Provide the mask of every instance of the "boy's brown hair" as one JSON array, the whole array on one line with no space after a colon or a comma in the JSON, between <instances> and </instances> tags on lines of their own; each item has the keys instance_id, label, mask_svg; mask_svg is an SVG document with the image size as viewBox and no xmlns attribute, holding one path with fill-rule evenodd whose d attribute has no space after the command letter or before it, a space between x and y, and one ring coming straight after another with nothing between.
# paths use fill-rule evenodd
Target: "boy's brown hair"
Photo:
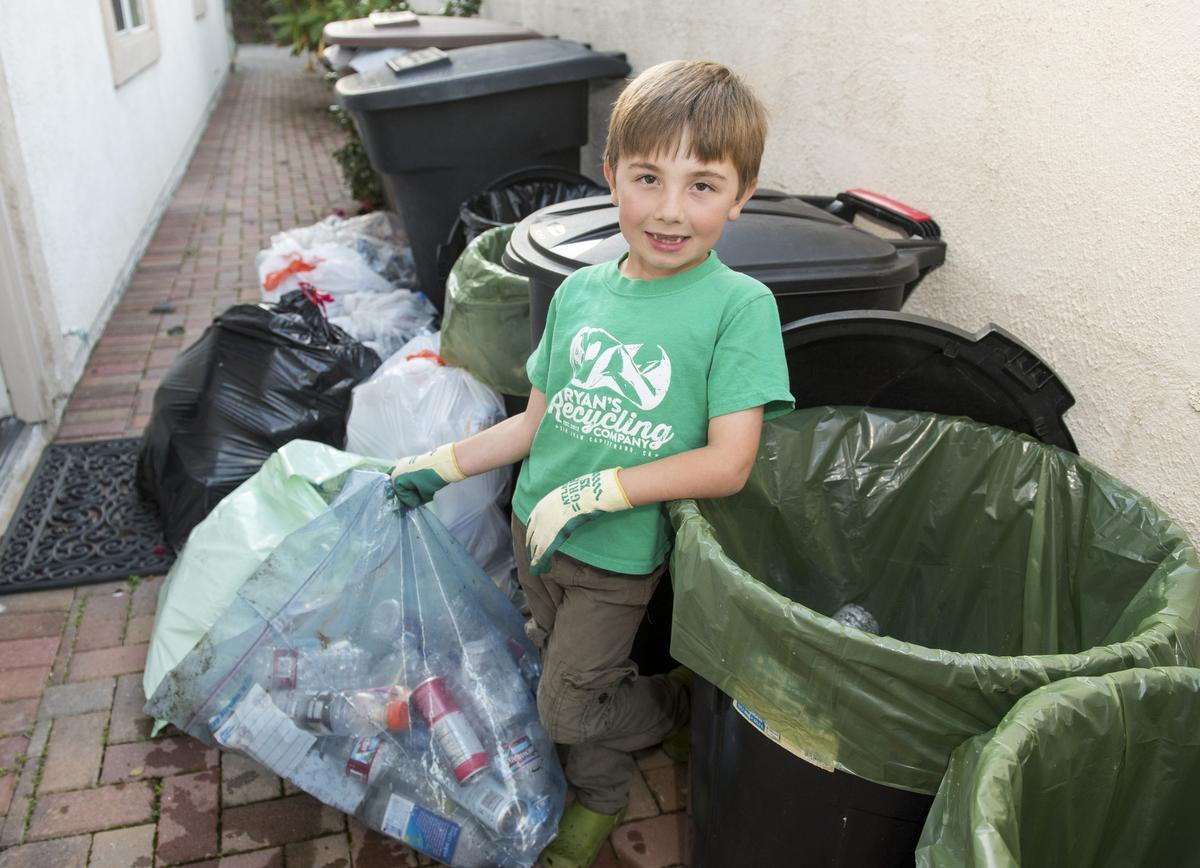
<instances>
[{"instance_id":1,"label":"boy's brown hair","mask_svg":"<svg viewBox=\"0 0 1200 868\"><path fill-rule=\"evenodd\" d=\"M689 155L703 162L718 162L728 158L738 172L739 198L758 175L767 129L767 113L748 85L727 67L713 61L669 61L649 68L635 78L615 102L603 159L614 173L620 156L649 156L677 151L686 132L689 137Z\"/></svg>"}]
</instances>

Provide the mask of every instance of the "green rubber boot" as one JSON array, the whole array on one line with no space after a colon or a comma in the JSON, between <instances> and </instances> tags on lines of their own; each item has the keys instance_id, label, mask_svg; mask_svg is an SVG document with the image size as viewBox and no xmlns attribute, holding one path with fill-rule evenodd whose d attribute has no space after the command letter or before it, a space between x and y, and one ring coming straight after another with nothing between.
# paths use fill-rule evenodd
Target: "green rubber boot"
<instances>
[{"instance_id":1,"label":"green rubber boot","mask_svg":"<svg viewBox=\"0 0 1200 868\"><path fill-rule=\"evenodd\" d=\"M664 753L672 760L676 762L686 762L690 755L690 724L685 724L664 738L661 747ZM687 692L690 705L694 673L689 669L683 666L678 666L667 673L668 677L680 682Z\"/></svg>"},{"instance_id":2,"label":"green rubber boot","mask_svg":"<svg viewBox=\"0 0 1200 868\"><path fill-rule=\"evenodd\" d=\"M625 808L614 814L601 814L586 808L577 801L566 808L560 821L557 835L540 856L538 864L544 868L589 868L597 857L605 842L624 816Z\"/></svg>"}]
</instances>

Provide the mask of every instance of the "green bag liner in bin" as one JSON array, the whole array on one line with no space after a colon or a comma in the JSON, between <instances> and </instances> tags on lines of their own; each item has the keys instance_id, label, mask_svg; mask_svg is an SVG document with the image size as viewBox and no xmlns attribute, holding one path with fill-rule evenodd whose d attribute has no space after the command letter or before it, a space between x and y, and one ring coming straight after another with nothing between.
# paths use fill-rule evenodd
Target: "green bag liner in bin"
<instances>
[{"instance_id":1,"label":"green bag liner in bin","mask_svg":"<svg viewBox=\"0 0 1200 868\"><path fill-rule=\"evenodd\" d=\"M823 407L801 410L764 425L762 444L749 480L741 493L718 501L676 501L669 510L677 535L671 561L675 595L671 655L732 697L744 716L787 749L820 767L839 768L878 784L934 794L954 749L967 739L993 728L1019 699L1044 685L1070 677L1165 665L1194 665L1200 649L1200 561L1186 534L1146 499L1080 457L1016 433L962 418L886 410ZM868 634L827 617L848 602L862 606L877 619L885 636Z\"/></svg>"},{"instance_id":2,"label":"green bag liner in bin","mask_svg":"<svg viewBox=\"0 0 1200 868\"><path fill-rule=\"evenodd\" d=\"M993 731L969 740L955 751L915 852L919 868L1019 868L1183 866L1200 864L1200 823L1196 819L1200 797L1200 669L1173 667L1156 669L1132 669L1110 675L1069 679L1040 689L1018 702Z\"/></svg>"},{"instance_id":3,"label":"green bag liner in bin","mask_svg":"<svg viewBox=\"0 0 1200 868\"><path fill-rule=\"evenodd\" d=\"M156 616L143 677L144 696L151 697L164 677L191 651L233 600L243 584L289 534L312 521L336 498L352 469L389 470L392 463L347 453L322 443L295 439L271 455L253 476L220 501L193 530L160 589Z\"/></svg>"},{"instance_id":4,"label":"green bag liner in bin","mask_svg":"<svg viewBox=\"0 0 1200 868\"><path fill-rule=\"evenodd\" d=\"M441 332L441 355L447 364L464 368L482 382L505 394L528 395L531 388L524 368L531 351L529 283L527 278L510 272L501 265L501 258L514 227L510 224L491 229L471 241L453 267L446 283L446 309Z\"/></svg>"}]
</instances>

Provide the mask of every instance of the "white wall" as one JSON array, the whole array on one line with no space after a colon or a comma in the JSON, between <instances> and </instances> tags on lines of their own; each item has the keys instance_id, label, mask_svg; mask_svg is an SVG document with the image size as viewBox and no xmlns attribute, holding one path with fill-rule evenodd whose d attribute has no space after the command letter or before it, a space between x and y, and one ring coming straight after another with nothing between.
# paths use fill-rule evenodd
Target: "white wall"
<instances>
[{"instance_id":1,"label":"white wall","mask_svg":"<svg viewBox=\"0 0 1200 868\"><path fill-rule=\"evenodd\" d=\"M0 419L12 415L12 408L2 369L0 371Z\"/></svg>"},{"instance_id":2,"label":"white wall","mask_svg":"<svg viewBox=\"0 0 1200 868\"><path fill-rule=\"evenodd\" d=\"M229 66L231 51L223 2L209 0L205 14L196 19L191 2L154 0L161 51L158 60L118 87L114 88L99 1L95 0L0 0L0 51L24 174L48 283L63 335L63 357L69 370L77 370L99 333L189 156Z\"/></svg>"},{"instance_id":3,"label":"white wall","mask_svg":"<svg viewBox=\"0 0 1200 868\"><path fill-rule=\"evenodd\" d=\"M1200 123L1200 5L1191 0L1141 4L1067 2L1049 3L737 2L650 3L644 0L487 0L483 14L627 53L636 73L660 60L702 56L727 63L750 80L772 113L772 129L760 182L798 192L827 194L858 185L891 195L935 215L949 244L948 263L920 286L906 309L975 331L990 321L1005 326L1042 355L1072 390L1078 402L1066 417L1082 454L1151 498L1200 539ZM586 155L594 172L613 87L593 99L593 147Z\"/></svg>"}]
</instances>

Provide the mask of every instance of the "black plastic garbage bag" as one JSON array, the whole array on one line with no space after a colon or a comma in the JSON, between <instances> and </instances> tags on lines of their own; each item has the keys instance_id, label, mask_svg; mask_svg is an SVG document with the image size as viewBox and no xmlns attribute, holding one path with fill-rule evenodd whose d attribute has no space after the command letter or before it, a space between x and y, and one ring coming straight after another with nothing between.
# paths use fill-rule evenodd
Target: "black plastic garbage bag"
<instances>
[{"instance_id":1,"label":"black plastic garbage bag","mask_svg":"<svg viewBox=\"0 0 1200 868\"><path fill-rule=\"evenodd\" d=\"M671 563L675 595L672 656L729 695L758 728L791 752L821 767L841 769L877 784L926 793L936 792L953 750L967 739L993 728L1019 699L1050 682L1137 667L1194 665L1200 652L1200 560L1185 532L1145 498L1082 458L1009 430L948 416L877 409L816 407L768 422L751 476L742 492L716 501L676 501L669 510L677 533ZM831 617L849 603L860 607L880 625L876 636Z\"/></svg>"},{"instance_id":2,"label":"black plastic garbage bag","mask_svg":"<svg viewBox=\"0 0 1200 868\"><path fill-rule=\"evenodd\" d=\"M438 265L441 278L445 279L459 256L470 242L488 230L507 224L514 224L543 208L557 203L610 193L608 188L577 172L554 166L535 166L512 172L493 181L484 189L461 204L458 217L445 242L438 248Z\"/></svg>"},{"instance_id":3,"label":"black plastic garbage bag","mask_svg":"<svg viewBox=\"0 0 1200 868\"><path fill-rule=\"evenodd\" d=\"M407 509L388 497L391 482L380 472L354 472L329 510L288 536L247 581L200 642L164 677L146 706L147 713L167 719L197 738L248 755L320 800L456 868L529 867L555 833L567 789L553 744L539 721L535 696L540 667L519 613L428 508Z\"/></svg>"},{"instance_id":4,"label":"black plastic garbage bag","mask_svg":"<svg viewBox=\"0 0 1200 868\"><path fill-rule=\"evenodd\" d=\"M955 751L927 821L915 855L918 868L1019 868L1181 866L1200 864L1200 823L1195 822L1200 795L1200 668L1166 667L1155 669L1132 669L1100 677L1070 679L1039 689L1020 701L992 731L969 740Z\"/></svg>"},{"instance_id":5,"label":"black plastic garbage bag","mask_svg":"<svg viewBox=\"0 0 1200 868\"><path fill-rule=\"evenodd\" d=\"M299 437L343 448L352 388L380 367L378 355L326 321L321 309L298 291L286 294L277 304L245 304L233 306L217 317L201 338L177 357L156 391L152 416L143 438L138 467L138 484L143 494L158 503L169 543L179 548L193 527L227 494L252 476L274 450Z\"/></svg>"}]
</instances>

